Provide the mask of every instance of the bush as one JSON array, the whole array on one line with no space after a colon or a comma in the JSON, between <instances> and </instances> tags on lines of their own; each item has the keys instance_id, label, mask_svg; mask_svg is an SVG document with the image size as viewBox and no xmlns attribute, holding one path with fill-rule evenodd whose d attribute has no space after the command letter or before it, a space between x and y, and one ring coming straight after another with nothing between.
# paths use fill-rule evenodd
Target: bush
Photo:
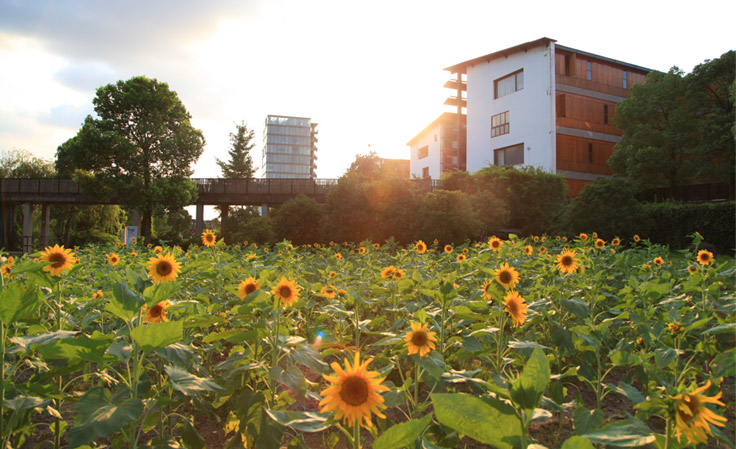
<instances>
[{"instance_id":1,"label":"bush","mask_svg":"<svg viewBox=\"0 0 736 449\"><path fill-rule=\"evenodd\" d=\"M286 202L275 210L271 221L277 240L281 240L286 239L297 245L311 244L322 241L322 231L325 215L324 209L313 199L309 198L300 193L298 196Z\"/></svg>"},{"instance_id":2,"label":"bush","mask_svg":"<svg viewBox=\"0 0 736 449\"><path fill-rule=\"evenodd\" d=\"M597 232L600 237L607 240L615 237L628 238L636 234L643 235L647 234L650 221L641 204L635 199L633 187L630 182L622 178L600 178L593 183L586 185L578 197L574 198L569 207L567 216L570 230L576 234L582 232Z\"/></svg>"},{"instance_id":3,"label":"bush","mask_svg":"<svg viewBox=\"0 0 736 449\"><path fill-rule=\"evenodd\" d=\"M366 190L366 184L347 176L342 178L336 186L332 187L327 195L327 204L326 208L327 218L325 226L325 239L340 242L346 241L358 242L369 239L371 232L372 213Z\"/></svg>"},{"instance_id":4,"label":"bush","mask_svg":"<svg viewBox=\"0 0 736 449\"><path fill-rule=\"evenodd\" d=\"M669 245L673 249L686 249L691 243L691 239L687 236L697 231L703 236L704 241L715 246L719 252L733 254L736 240L736 202L729 202L689 204L671 202L653 203L647 203L643 205L643 209L647 216L651 219L653 224L647 236L652 242Z\"/></svg>"},{"instance_id":5,"label":"bush","mask_svg":"<svg viewBox=\"0 0 736 449\"><path fill-rule=\"evenodd\" d=\"M417 212L419 202L417 188L409 180L393 178L388 178L370 183L365 190L368 203L370 206L368 238L375 242L382 242L392 238L402 244L406 244L413 240L412 231Z\"/></svg>"},{"instance_id":6,"label":"bush","mask_svg":"<svg viewBox=\"0 0 736 449\"><path fill-rule=\"evenodd\" d=\"M275 235L268 219L259 215L258 208L250 206L243 208L231 208L226 219L222 222L222 236L227 244L239 244L245 241L261 244L275 241Z\"/></svg>"},{"instance_id":7,"label":"bush","mask_svg":"<svg viewBox=\"0 0 736 449\"><path fill-rule=\"evenodd\" d=\"M418 239L422 239L426 242L436 239L443 243L450 243L459 244L478 235L482 224L475 214L467 195L458 191L435 190L420 197L418 210L416 215L414 236Z\"/></svg>"}]
</instances>

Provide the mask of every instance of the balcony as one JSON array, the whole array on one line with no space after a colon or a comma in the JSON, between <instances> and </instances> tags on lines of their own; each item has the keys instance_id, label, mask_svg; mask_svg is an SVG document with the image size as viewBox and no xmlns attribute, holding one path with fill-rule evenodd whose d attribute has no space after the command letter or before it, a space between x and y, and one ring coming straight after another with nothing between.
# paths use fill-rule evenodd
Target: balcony
<instances>
[{"instance_id":1,"label":"balcony","mask_svg":"<svg viewBox=\"0 0 736 449\"><path fill-rule=\"evenodd\" d=\"M445 88L448 88L457 90L457 80L448 80L444 85ZM467 91L467 82L465 81L461 81L461 85L460 87L461 91Z\"/></svg>"},{"instance_id":2,"label":"balcony","mask_svg":"<svg viewBox=\"0 0 736 449\"><path fill-rule=\"evenodd\" d=\"M458 105L458 99L455 95L454 97L449 97L446 101L445 99L444 105L454 106L457 107ZM466 108L467 108L467 100L465 99L460 99L460 106Z\"/></svg>"}]
</instances>

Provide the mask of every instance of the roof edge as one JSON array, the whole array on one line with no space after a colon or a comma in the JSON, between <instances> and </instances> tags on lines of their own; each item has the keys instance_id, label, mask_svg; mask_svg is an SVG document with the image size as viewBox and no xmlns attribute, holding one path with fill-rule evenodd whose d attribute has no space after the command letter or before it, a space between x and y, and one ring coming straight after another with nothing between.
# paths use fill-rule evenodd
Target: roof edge
<instances>
[{"instance_id":1,"label":"roof edge","mask_svg":"<svg viewBox=\"0 0 736 449\"><path fill-rule=\"evenodd\" d=\"M411 144L417 140L433 127L443 121L446 117L456 118L457 114L456 112L444 112L434 120L421 131L414 136L410 141L406 143L407 146L411 146Z\"/></svg>"},{"instance_id":2,"label":"roof edge","mask_svg":"<svg viewBox=\"0 0 736 449\"><path fill-rule=\"evenodd\" d=\"M521 44L498 51L451 66L444 69L452 73L456 73L465 68L483 62L490 62L490 60L497 59L501 57L505 57L511 54L530 49L542 45L547 46L551 43L556 42L556 40L550 38L544 37L539 39Z\"/></svg>"},{"instance_id":3,"label":"roof edge","mask_svg":"<svg viewBox=\"0 0 736 449\"><path fill-rule=\"evenodd\" d=\"M654 71L651 69L647 68L633 64L624 62L619 60L602 56L592 53L588 52L557 44L556 43L555 48L561 50L576 53L582 56L586 56L597 59L607 62L619 65L637 70L647 72Z\"/></svg>"}]
</instances>

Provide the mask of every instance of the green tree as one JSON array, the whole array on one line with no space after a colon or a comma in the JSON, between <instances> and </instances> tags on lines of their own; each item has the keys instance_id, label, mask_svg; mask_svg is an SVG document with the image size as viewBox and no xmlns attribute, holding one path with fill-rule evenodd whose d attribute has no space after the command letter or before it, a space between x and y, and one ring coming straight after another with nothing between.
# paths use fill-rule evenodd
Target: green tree
<instances>
[{"instance_id":1,"label":"green tree","mask_svg":"<svg viewBox=\"0 0 736 449\"><path fill-rule=\"evenodd\" d=\"M422 195L419 199L419 206L416 214L415 225L415 235L417 239L421 239L426 242L430 242L436 239L443 243L459 244L469 239L477 238L482 225L474 212L467 195L459 191L436 190Z\"/></svg>"},{"instance_id":2,"label":"green tree","mask_svg":"<svg viewBox=\"0 0 736 449\"><path fill-rule=\"evenodd\" d=\"M0 177L5 178L44 178L55 177L56 171L53 162L38 158L28 151L23 149L13 149L9 151L0 151Z\"/></svg>"},{"instance_id":3,"label":"green tree","mask_svg":"<svg viewBox=\"0 0 736 449\"><path fill-rule=\"evenodd\" d=\"M191 117L175 92L166 83L140 76L98 88L93 101L97 118L88 116L76 136L62 144L57 150L56 167L61 176L70 176L77 170L86 175L79 178L85 190L98 196L116 200L124 205L138 209L142 216L142 235L151 240L151 215L174 211L194 202L197 192L196 186L189 178L192 173L191 165L202 153L204 142L203 134L190 124Z\"/></svg>"},{"instance_id":4,"label":"green tree","mask_svg":"<svg viewBox=\"0 0 736 449\"><path fill-rule=\"evenodd\" d=\"M245 123L242 120L240 125L236 125L236 133L230 133L230 143L231 147L228 152L229 158L228 162L216 159L217 164L221 170L224 178L242 178L249 179L253 178L254 172L253 163L250 153L255 144L251 142L254 138L254 131L248 129Z\"/></svg>"},{"instance_id":5,"label":"green tree","mask_svg":"<svg viewBox=\"0 0 736 449\"><path fill-rule=\"evenodd\" d=\"M297 197L289 200L275 210L272 220L273 229L278 240L286 239L297 245L311 244L322 241L322 231L325 215L324 209L313 199L310 198L300 193Z\"/></svg>"},{"instance_id":6,"label":"green tree","mask_svg":"<svg viewBox=\"0 0 736 449\"><path fill-rule=\"evenodd\" d=\"M369 154L365 155L358 154L346 172L344 176L362 182L368 182L378 180L384 178L386 175L381 159L373 150Z\"/></svg>"}]
</instances>

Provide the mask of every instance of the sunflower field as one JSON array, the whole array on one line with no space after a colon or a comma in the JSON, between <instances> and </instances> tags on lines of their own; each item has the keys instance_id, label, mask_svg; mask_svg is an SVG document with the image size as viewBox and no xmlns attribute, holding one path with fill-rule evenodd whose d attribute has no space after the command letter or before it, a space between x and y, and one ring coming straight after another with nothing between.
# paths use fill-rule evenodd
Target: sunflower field
<instances>
[{"instance_id":1,"label":"sunflower field","mask_svg":"<svg viewBox=\"0 0 736 449\"><path fill-rule=\"evenodd\" d=\"M392 242L293 246L287 242L262 247L246 242L228 246L207 230L199 247L95 246L71 249L55 246L22 258L3 257L0 299L1 448L356 448L395 449L404 448L591 449L595 447L734 447L736 269L733 258L703 250L673 251L642 239L604 241L595 235L496 238L457 246L419 241L405 248ZM695 233L692 248L698 248L702 238Z\"/></svg>"}]
</instances>

